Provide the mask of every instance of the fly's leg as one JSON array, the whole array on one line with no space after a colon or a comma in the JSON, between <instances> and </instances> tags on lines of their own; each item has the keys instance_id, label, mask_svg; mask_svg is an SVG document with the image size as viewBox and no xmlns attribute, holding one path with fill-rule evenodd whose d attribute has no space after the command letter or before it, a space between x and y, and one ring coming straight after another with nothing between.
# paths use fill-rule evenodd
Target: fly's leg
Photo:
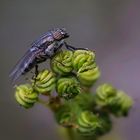
<instances>
[{"instance_id":1,"label":"fly's leg","mask_svg":"<svg viewBox=\"0 0 140 140\"><path fill-rule=\"evenodd\" d=\"M64 42L65 47L69 50L73 51L78 50L88 50L88 48L77 48L67 44L68 43Z\"/></svg>"},{"instance_id":2,"label":"fly's leg","mask_svg":"<svg viewBox=\"0 0 140 140\"><path fill-rule=\"evenodd\" d=\"M65 66L63 63L55 59L52 61L54 61L60 64L61 65ZM52 60L54 56L48 56L50 60ZM60 54L61 56L61 53Z\"/></svg>"},{"instance_id":3,"label":"fly's leg","mask_svg":"<svg viewBox=\"0 0 140 140\"><path fill-rule=\"evenodd\" d=\"M36 84L36 79L39 72L38 69L38 65L35 65L35 82Z\"/></svg>"},{"instance_id":4,"label":"fly's leg","mask_svg":"<svg viewBox=\"0 0 140 140\"><path fill-rule=\"evenodd\" d=\"M39 72L38 69L38 65L35 65L35 78L36 78Z\"/></svg>"},{"instance_id":5,"label":"fly's leg","mask_svg":"<svg viewBox=\"0 0 140 140\"><path fill-rule=\"evenodd\" d=\"M64 64L57 60L53 60L60 64L64 66Z\"/></svg>"},{"instance_id":6,"label":"fly's leg","mask_svg":"<svg viewBox=\"0 0 140 140\"><path fill-rule=\"evenodd\" d=\"M39 75L38 66L39 65L35 65L35 72L33 78L34 81L33 86L35 86L36 82L37 78L36 80L38 73Z\"/></svg>"}]
</instances>

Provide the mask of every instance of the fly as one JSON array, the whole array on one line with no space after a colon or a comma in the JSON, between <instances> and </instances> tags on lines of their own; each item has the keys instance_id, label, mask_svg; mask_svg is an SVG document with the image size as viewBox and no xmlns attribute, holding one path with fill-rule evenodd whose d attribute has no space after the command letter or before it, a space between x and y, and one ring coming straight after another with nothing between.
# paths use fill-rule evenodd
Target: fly
<instances>
[{"instance_id":1,"label":"fly","mask_svg":"<svg viewBox=\"0 0 140 140\"><path fill-rule=\"evenodd\" d=\"M38 71L38 64L43 62L55 55L58 50L59 50L64 44L66 48L70 50L85 49L83 48L76 48L67 44L65 41L65 39L69 37L69 35L64 28L58 28L51 30L47 32L32 43L30 48L29 49L17 64L13 70L10 74L10 78L11 77L13 82L17 80L20 76L25 74L31 70L31 69L35 67L35 74L37 77Z\"/></svg>"}]
</instances>

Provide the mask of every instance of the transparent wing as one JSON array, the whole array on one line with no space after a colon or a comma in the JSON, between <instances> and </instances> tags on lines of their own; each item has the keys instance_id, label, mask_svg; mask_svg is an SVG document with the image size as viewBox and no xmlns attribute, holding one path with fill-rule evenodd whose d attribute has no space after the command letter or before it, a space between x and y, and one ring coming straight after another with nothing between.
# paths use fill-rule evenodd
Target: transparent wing
<instances>
[{"instance_id":1,"label":"transparent wing","mask_svg":"<svg viewBox=\"0 0 140 140\"><path fill-rule=\"evenodd\" d=\"M30 66L29 65L34 63L36 55L38 52L38 50L28 50L22 58L20 59L11 72L9 76L11 77L13 82L15 82L18 78L18 77L24 73L25 69L26 69Z\"/></svg>"},{"instance_id":2,"label":"transparent wing","mask_svg":"<svg viewBox=\"0 0 140 140\"><path fill-rule=\"evenodd\" d=\"M52 37L52 36L51 32L47 32L43 34L37 39L33 42L32 41L31 46L40 46L45 38Z\"/></svg>"}]
</instances>

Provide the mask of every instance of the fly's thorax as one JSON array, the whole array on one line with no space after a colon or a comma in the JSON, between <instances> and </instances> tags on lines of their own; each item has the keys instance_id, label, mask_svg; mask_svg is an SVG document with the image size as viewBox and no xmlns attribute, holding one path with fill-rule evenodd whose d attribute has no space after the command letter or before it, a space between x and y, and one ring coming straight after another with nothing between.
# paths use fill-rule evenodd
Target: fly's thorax
<instances>
[{"instance_id":1,"label":"fly's thorax","mask_svg":"<svg viewBox=\"0 0 140 140\"><path fill-rule=\"evenodd\" d=\"M62 41L56 41L56 47L62 46L64 43L64 39L60 40Z\"/></svg>"},{"instance_id":2,"label":"fly's thorax","mask_svg":"<svg viewBox=\"0 0 140 140\"><path fill-rule=\"evenodd\" d=\"M55 54L64 44L64 39L60 41L55 41L54 50Z\"/></svg>"},{"instance_id":3,"label":"fly's thorax","mask_svg":"<svg viewBox=\"0 0 140 140\"><path fill-rule=\"evenodd\" d=\"M47 42L53 42L54 40L53 36L51 35L49 36L44 39L44 43Z\"/></svg>"},{"instance_id":4,"label":"fly's thorax","mask_svg":"<svg viewBox=\"0 0 140 140\"><path fill-rule=\"evenodd\" d=\"M55 43L55 42L47 46L45 50L45 54L50 57L54 55Z\"/></svg>"},{"instance_id":5,"label":"fly's thorax","mask_svg":"<svg viewBox=\"0 0 140 140\"><path fill-rule=\"evenodd\" d=\"M53 36L49 36L41 40L39 44L38 43L38 48L45 48L43 47L47 46L51 45L54 41L54 40Z\"/></svg>"},{"instance_id":6,"label":"fly's thorax","mask_svg":"<svg viewBox=\"0 0 140 140\"><path fill-rule=\"evenodd\" d=\"M56 41L51 44L48 46L47 47L45 50L45 54L50 57L54 55L55 55L55 54L61 47L64 43L64 40L60 40L62 41Z\"/></svg>"},{"instance_id":7,"label":"fly's thorax","mask_svg":"<svg viewBox=\"0 0 140 140\"><path fill-rule=\"evenodd\" d=\"M52 44L54 42L54 38L51 36L49 36L45 38L40 41L39 47L44 47L44 46Z\"/></svg>"}]
</instances>

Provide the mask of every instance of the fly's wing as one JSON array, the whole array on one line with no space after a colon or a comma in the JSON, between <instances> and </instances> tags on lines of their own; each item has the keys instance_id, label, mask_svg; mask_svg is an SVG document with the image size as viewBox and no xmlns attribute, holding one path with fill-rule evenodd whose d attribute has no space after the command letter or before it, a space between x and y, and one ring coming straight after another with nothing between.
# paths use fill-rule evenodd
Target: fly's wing
<instances>
[{"instance_id":1,"label":"fly's wing","mask_svg":"<svg viewBox=\"0 0 140 140\"><path fill-rule=\"evenodd\" d=\"M38 46L44 45L42 44L48 40L49 41L53 41L52 35L53 34L49 31L45 33L38 38L38 39L31 43L31 46L35 46L40 47Z\"/></svg>"},{"instance_id":2,"label":"fly's wing","mask_svg":"<svg viewBox=\"0 0 140 140\"><path fill-rule=\"evenodd\" d=\"M31 63L32 65L35 60L36 54L39 53L39 50L35 50L29 49L31 50L28 50L25 54L16 65L12 71L9 76L11 77L13 82L15 82L18 78L20 76L25 72L25 69L27 69Z\"/></svg>"}]
</instances>

